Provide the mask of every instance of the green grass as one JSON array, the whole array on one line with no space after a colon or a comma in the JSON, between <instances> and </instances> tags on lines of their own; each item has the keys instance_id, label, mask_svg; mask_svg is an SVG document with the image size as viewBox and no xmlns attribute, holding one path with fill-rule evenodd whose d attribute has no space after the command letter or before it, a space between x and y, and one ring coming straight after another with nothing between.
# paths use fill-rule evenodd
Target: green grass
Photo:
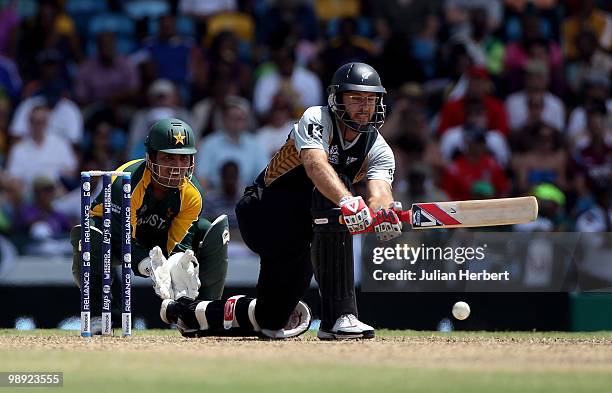
<instances>
[{"instance_id":1,"label":"green grass","mask_svg":"<svg viewBox=\"0 0 612 393\"><path fill-rule=\"evenodd\" d=\"M305 339L280 342L224 339L184 340L173 330L134 331L134 338L124 340L119 338L82 340L75 331L41 330L19 332L12 330L0 330L0 371L64 371L64 387L47 389L19 389L18 392L143 392L147 393L232 392L264 393L275 392L467 392L608 392L612 383L612 332L582 333L504 332L455 332L377 331L379 339L375 341L340 343L324 343L313 338L310 332ZM572 356L581 356L580 360L572 361ZM11 390L0 388L0 393Z\"/></svg>"}]
</instances>

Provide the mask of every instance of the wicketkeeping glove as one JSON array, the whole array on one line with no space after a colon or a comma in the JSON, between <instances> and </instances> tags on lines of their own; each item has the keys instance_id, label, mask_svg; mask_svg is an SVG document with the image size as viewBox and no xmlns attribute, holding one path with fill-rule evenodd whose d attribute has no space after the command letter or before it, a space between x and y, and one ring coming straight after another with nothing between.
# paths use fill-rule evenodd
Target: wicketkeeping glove
<instances>
[{"instance_id":1,"label":"wicketkeeping glove","mask_svg":"<svg viewBox=\"0 0 612 393\"><path fill-rule=\"evenodd\" d=\"M156 245L149 253L150 263L151 261L151 271L150 278L152 279L155 292L161 299L174 299L174 294L172 288L172 281L170 271L170 267L160 247Z\"/></svg>"},{"instance_id":2,"label":"wicketkeeping glove","mask_svg":"<svg viewBox=\"0 0 612 393\"><path fill-rule=\"evenodd\" d=\"M372 216L368 207L365 203L361 196L354 197L352 196L346 196L341 199L339 206L340 206L344 221L351 234L357 234L367 232L373 222Z\"/></svg>"},{"instance_id":3,"label":"wicketkeeping glove","mask_svg":"<svg viewBox=\"0 0 612 393\"><path fill-rule=\"evenodd\" d=\"M177 299L181 297L187 297L193 299L197 298L199 291L198 291L201 284L199 278L199 264L192 250L188 250L183 253L176 253L169 257L167 262L170 271L172 290L174 294L174 299Z\"/></svg>"}]
</instances>

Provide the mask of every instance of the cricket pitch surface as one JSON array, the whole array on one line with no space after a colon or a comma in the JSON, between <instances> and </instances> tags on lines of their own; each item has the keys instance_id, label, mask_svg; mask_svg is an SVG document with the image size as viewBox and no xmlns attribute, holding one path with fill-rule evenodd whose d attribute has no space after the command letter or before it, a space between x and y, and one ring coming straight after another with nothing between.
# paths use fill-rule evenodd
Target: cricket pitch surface
<instances>
[{"instance_id":1,"label":"cricket pitch surface","mask_svg":"<svg viewBox=\"0 0 612 393\"><path fill-rule=\"evenodd\" d=\"M612 332L579 333L501 332L455 332L377 331L377 338L373 340L329 342L318 341L312 331L299 338L283 341L266 341L253 338L211 338L183 339L176 330L153 330L135 331L131 338L107 337L81 338L76 331L40 330L30 331L0 330L0 371L63 371L63 387L43 388L0 388L0 393L4 391L69 392L181 392L351 392L546 392L608 392L612 383Z\"/></svg>"}]
</instances>

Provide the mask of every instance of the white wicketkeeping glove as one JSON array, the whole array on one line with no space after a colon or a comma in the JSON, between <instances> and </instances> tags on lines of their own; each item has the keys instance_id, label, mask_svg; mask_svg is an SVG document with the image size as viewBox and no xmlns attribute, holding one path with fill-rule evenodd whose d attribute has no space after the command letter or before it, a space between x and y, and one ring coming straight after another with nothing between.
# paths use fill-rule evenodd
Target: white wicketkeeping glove
<instances>
[{"instance_id":1,"label":"white wicketkeeping glove","mask_svg":"<svg viewBox=\"0 0 612 393\"><path fill-rule=\"evenodd\" d=\"M168 258L167 264L169 268L171 279L172 291L175 299L182 297L188 297L192 299L196 299L200 291L198 291L201 284L199 278L199 264L192 250L185 251L187 252L174 254Z\"/></svg>"},{"instance_id":2,"label":"white wicketkeeping glove","mask_svg":"<svg viewBox=\"0 0 612 393\"><path fill-rule=\"evenodd\" d=\"M168 261L164 256L160 247L156 246L149 252L149 256L151 263L151 274L150 276L153 282L153 286L156 294L163 299L175 299L172 287L172 284L170 268Z\"/></svg>"}]
</instances>

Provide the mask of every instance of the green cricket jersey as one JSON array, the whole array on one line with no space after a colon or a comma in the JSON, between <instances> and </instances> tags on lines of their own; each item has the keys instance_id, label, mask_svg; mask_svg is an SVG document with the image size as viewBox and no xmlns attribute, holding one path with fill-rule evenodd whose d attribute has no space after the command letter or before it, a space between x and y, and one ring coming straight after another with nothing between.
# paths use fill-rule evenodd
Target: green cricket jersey
<instances>
[{"instance_id":1,"label":"green cricket jersey","mask_svg":"<svg viewBox=\"0 0 612 393\"><path fill-rule=\"evenodd\" d=\"M149 251L155 246L159 246L163 251L166 257L176 252L183 252L188 249L192 249L192 242L196 224L202 211L204 193L197 179L185 180L184 187L172 189L163 200L156 200L153 195L151 171L146 168L146 162L143 158L126 163L116 170L131 173L131 185L132 189L131 204L132 256L132 261L137 264L141 260L148 256ZM113 177L111 197L112 201L112 233L113 255L121 255L114 251L120 252L122 187L121 178ZM92 204L91 215L97 222L102 216L102 208L103 196L101 192Z\"/></svg>"}]
</instances>

